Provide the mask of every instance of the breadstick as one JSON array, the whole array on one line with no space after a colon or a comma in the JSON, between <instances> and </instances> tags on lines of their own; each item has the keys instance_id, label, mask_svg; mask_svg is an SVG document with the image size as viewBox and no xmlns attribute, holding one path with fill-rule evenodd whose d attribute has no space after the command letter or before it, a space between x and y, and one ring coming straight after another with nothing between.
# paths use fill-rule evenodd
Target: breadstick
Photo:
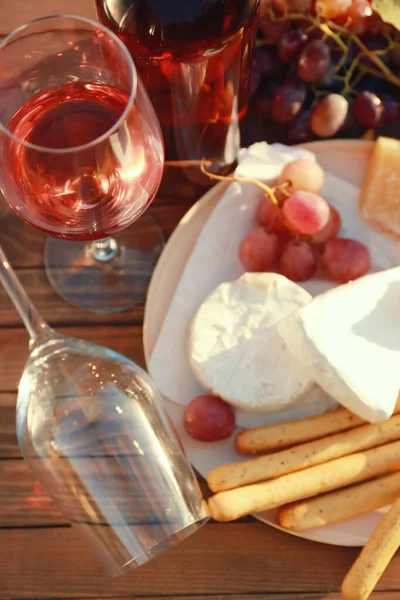
<instances>
[{"instance_id":1,"label":"breadstick","mask_svg":"<svg viewBox=\"0 0 400 600\"><path fill-rule=\"evenodd\" d=\"M239 433L236 439L236 448L239 453L246 455L260 454L285 448L324 437L328 435L347 430L366 423L366 422L343 407L315 417L255 428L243 431Z\"/></svg>"},{"instance_id":2,"label":"breadstick","mask_svg":"<svg viewBox=\"0 0 400 600\"><path fill-rule=\"evenodd\" d=\"M340 408L315 417L255 428L250 429L239 433L236 439L236 448L239 453L246 455L252 455L275 451L318 439L366 424L364 420L344 408ZM397 415L400 411L400 394L393 413Z\"/></svg>"},{"instance_id":3,"label":"breadstick","mask_svg":"<svg viewBox=\"0 0 400 600\"><path fill-rule=\"evenodd\" d=\"M243 462L227 464L212 470L207 477L207 482L212 492L218 492L274 478L338 458L400 439L400 414L386 421L361 426L353 429L291 448Z\"/></svg>"},{"instance_id":4,"label":"breadstick","mask_svg":"<svg viewBox=\"0 0 400 600\"><path fill-rule=\"evenodd\" d=\"M209 499L208 503L211 515L217 521L229 521L234 520L244 515L274 508L293 502L347 486L400 469L400 441L343 457L268 481L218 493Z\"/></svg>"},{"instance_id":5,"label":"breadstick","mask_svg":"<svg viewBox=\"0 0 400 600\"><path fill-rule=\"evenodd\" d=\"M400 545L400 499L398 499L383 518L366 544L345 578L341 589L343 597L347 600L367 600Z\"/></svg>"},{"instance_id":6,"label":"breadstick","mask_svg":"<svg viewBox=\"0 0 400 600\"><path fill-rule=\"evenodd\" d=\"M286 529L296 531L302 531L313 528L321 527L330 523L338 522L346 519L364 514L392 504L400 495L400 472L388 475L333 492L284 506L278 512L279 523Z\"/></svg>"}]
</instances>

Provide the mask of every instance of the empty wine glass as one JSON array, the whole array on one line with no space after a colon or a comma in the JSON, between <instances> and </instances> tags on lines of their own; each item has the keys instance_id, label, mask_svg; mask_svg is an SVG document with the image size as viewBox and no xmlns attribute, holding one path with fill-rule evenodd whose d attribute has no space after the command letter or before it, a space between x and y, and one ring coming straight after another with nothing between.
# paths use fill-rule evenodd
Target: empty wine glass
<instances>
[{"instance_id":1,"label":"empty wine glass","mask_svg":"<svg viewBox=\"0 0 400 600\"><path fill-rule=\"evenodd\" d=\"M130 360L106 348L57 333L46 324L30 302L0 247L0 279L19 312L30 336L30 354L20 382L17 403L17 437L23 455L33 472L68 520L85 538L100 561L113 576L144 563L194 532L208 520L208 514L195 477L171 428L162 406L160 396L146 373Z\"/></svg>"},{"instance_id":2,"label":"empty wine glass","mask_svg":"<svg viewBox=\"0 0 400 600\"><path fill-rule=\"evenodd\" d=\"M164 155L161 131L151 103L138 76L131 56L119 38L100 24L84 18L71 16L52 16L36 20L17 29L0 43L0 185L8 203L24 221L49 235L45 251L46 270L53 287L67 300L74 304L97 312L110 313L123 310L143 300L151 274L163 246L162 234L152 219L145 216L138 221L155 196L161 179Z\"/></svg>"}]
</instances>

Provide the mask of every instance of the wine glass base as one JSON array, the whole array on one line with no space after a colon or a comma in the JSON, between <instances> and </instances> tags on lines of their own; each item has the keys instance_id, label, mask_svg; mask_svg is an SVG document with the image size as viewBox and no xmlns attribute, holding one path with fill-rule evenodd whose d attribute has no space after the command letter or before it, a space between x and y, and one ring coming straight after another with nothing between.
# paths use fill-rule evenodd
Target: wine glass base
<instances>
[{"instance_id":1,"label":"wine glass base","mask_svg":"<svg viewBox=\"0 0 400 600\"><path fill-rule=\"evenodd\" d=\"M66 301L76 306L93 312L107 314L124 311L144 301L150 279L156 263L164 246L164 237L159 227L150 215L144 214L128 228L111 237L117 248L115 256L109 260L96 260L93 242L72 242L49 237L46 242L44 259L47 275L52 286Z\"/></svg>"}]
</instances>

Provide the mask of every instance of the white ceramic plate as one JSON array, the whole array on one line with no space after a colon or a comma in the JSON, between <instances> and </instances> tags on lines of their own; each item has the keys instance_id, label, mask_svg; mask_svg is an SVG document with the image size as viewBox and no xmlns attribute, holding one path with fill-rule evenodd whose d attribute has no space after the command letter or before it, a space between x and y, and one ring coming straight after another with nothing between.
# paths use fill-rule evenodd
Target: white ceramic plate
<instances>
[{"instance_id":1,"label":"white ceramic plate","mask_svg":"<svg viewBox=\"0 0 400 600\"><path fill-rule=\"evenodd\" d=\"M146 362L148 361L175 290L187 260L195 244L202 227L225 190L228 184L222 183L213 188L190 209L171 236L156 266L148 292L145 310L143 338ZM302 146L315 154L317 160L325 170L357 186L361 187L373 148L374 142L357 140L334 140L309 143ZM295 534L303 538L334 545L353 546L363 546L372 533L385 510L382 510L335 524ZM203 477L215 466L213 462L214 450L213 445L197 442L188 436L182 426L184 407L166 399L166 408L180 436L188 458L192 464ZM278 523L275 509L254 516L272 526L285 531ZM222 442L218 447L219 459L221 465L220 453L226 453L226 462L232 460L231 447L225 448ZM227 443L230 447L232 442L228 439Z\"/></svg>"}]
</instances>

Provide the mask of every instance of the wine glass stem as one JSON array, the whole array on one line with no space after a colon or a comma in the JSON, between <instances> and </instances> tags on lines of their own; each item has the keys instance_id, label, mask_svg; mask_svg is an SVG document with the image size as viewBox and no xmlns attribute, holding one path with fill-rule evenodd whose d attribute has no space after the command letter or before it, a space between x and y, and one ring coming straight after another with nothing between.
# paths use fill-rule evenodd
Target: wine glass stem
<instances>
[{"instance_id":1,"label":"wine glass stem","mask_svg":"<svg viewBox=\"0 0 400 600\"><path fill-rule=\"evenodd\" d=\"M12 268L4 252L0 245L0 280L18 312L26 328L31 339L31 343L48 336L50 331L50 328L33 305Z\"/></svg>"},{"instance_id":2,"label":"wine glass stem","mask_svg":"<svg viewBox=\"0 0 400 600\"><path fill-rule=\"evenodd\" d=\"M117 242L111 237L98 240L89 244L89 251L94 259L100 262L106 262L110 261L116 257L119 251L119 247Z\"/></svg>"}]
</instances>

